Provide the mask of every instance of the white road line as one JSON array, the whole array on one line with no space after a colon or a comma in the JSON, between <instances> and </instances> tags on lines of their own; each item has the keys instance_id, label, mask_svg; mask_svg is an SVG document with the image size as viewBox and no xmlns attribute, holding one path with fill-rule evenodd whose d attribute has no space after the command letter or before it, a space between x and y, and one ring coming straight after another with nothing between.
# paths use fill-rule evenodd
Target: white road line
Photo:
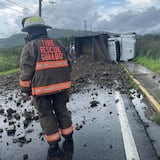
<instances>
[{"instance_id":1,"label":"white road line","mask_svg":"<svg viewBox=\"0 0 160 160\"><path fill-rule=\"evenodd\" d=\"M130 126L128 120L124 104L122 97L119 91L115 91L115 96L117 109L119 114L119 117L121 129L124 145L125 152L126 156L126 160L140 160L139 155L137 151L136 145L134 140Z\"/></svg>"}]
</instances>

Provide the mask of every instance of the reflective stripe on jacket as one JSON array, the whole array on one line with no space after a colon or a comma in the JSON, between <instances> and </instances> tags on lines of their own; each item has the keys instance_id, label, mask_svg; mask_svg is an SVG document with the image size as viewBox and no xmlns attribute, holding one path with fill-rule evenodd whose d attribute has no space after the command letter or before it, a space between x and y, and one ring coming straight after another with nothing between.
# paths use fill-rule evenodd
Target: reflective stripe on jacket
<instances>
[{"instance_id":1,"label":"reflective stripe on jacket","mask_svg":"<svg viewBox=\"0 0 160 160\"><path fill-rule=\"evenodd\" d=\"M68 60L65 51L64 47L57 41L53 39L45 37L45 38L41 37L41 38L33 40L29 42L25 45L21 54L20 63L21 72L20 73L20 84L22 91L27 92L32 92L32 95L37 96L50 94L65 90L70 88L71 86L70 73Z\"/></svg>"},{"instance_id":2,"label":"reflective stripe on jacket","mask_svg":"<svg viewBox=\"0 0 160 160\"><path fill-rule=\"evenodd\" d=\"M59 91L66 89L72 88L71 87L71 82L69 81L67 82L58 83L46 86L32 88L32 95L42 95L47 93L51 93Z\"/></svg>"},{"instance_id":3,"label":"reflective stripe on jacket","mask_svg":"<svg viewBox=\"0 0 160 160\"><path fill-rule=\"evenodd\" d=\"M58 60L56 61L52 61L38 62L37 61L35 70L40 70L52 68L64 67L68 67L68 61L66 60Z\"/></svg>"}]
</instances>

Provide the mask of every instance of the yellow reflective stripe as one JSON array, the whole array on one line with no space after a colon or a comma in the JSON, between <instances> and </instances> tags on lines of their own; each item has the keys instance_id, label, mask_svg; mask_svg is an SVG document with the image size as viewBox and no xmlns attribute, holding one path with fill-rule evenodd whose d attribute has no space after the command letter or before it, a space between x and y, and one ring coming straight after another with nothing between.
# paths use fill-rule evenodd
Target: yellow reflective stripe
<instances>
[{"instance_id":1,"label":"yellow reflective stripe","mask_svg":"<svg viewBox=\"0 0 160 160\"><path fill-rule=\"evenodd\" d=\"M31 22L40 21L38 22L43 22L43 19L40 17L30 17L26 19L27 24L28 23Z\"/></svg>"},{"instance_id":2,"label":"yellow reflective stripe","mask_svg":"<svg viewBox=\"0 0 160 160\"><path fill-rule=\"evenodd\" d=\"M62 136L63 135L67 135L73 132L73 128L74 128L72 124L70 127L63 129L61 129Z\"/></svg>"},{"instance_id":3,"label":"yellow reflective stripe","mask_svg":"<svg viewBox=\"0 0 160 160\"><path fill-rule=\"evenodd\" d=\"M32 95L42 95L43 94L55 92L71 88L71 81L67 81L69 82L64 82L50 85L46 86L45 86L40 87L32 88Z\"/></svg>"},{"instance_id":4,"label":"yellow reflective stripe","mask_svg":"<svg viewBox=\"0 0 160 160\"><path fill-rule=\"evenodd\" d=\"M66 60L61 60L57 61L49 61L41 62L37 62L35 70L39 70L51 68L52 68L67 67L68 65L68 61Z\"/></svg>"},{"instance_id":5,"label":"yellow reflective stripe","mask_svg":"<svg viewBox=\"0 0 160 160\"><path fill-rule=\"evenodd\" d=\"M19 82L21 87L30 87L31 83L30 79L29 81L25 81L21 80Z\"/></svg>"},{"instance_id":6,"label":"yellow reflective stripe","mask_svg":"<svg viewBox=\"0 0 160 160\"><path fill-rule=\"evenodd\" d=\"M44 24L44 20L40 17L30 17L26 19L25 22L25 27L29 25L38 24Z\"/></svg>"},{"instance_id":7,"label":"yellow reflective stripe","mask_svg":"<svg viewBox=\"0 0 160 160\"><path fill-rule=\"evenodd\" d=\"M33 22L37 21L42 22L43 22L43 19L40 17L32 17L31 20Z\"/></svg>"},{"instance_id":8,"label":"yellow reflective stripe","mask_svg":"<svg viewBox=\"0 0 160 160\"><path fill-rule=\"evenodd\" d=\"M60 139L60 135L59 132L56 132L56 133L49 135L45 135L45 140L49 142L59 140Z\"/></svg>"}]
</instances>

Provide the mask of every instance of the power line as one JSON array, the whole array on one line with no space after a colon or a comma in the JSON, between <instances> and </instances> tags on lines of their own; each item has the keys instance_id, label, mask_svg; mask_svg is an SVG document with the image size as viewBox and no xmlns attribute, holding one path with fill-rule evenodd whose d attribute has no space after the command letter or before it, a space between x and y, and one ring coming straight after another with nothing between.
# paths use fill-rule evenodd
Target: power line
<instances>
[{"instance_id":1,"label":"power line","mask_svg":"<svg viewBox=\"0 0 160 160\"><path fill-rule=\"evenodd\" d=\"M7 8L8 8L14 11L21 13L24 13L20 11L8 6Z\"/></svg>"},{"instance_id":2,"label":"power line","mask_svg":"<svg viewBox=\"0 0 160 160\"><path fill-rule=\"evenodd\" d=\"M25 0L25 2L29 2L33 3L33 0ZM36 2L38 0L34 1Z\"/></svg>"},{"instance_id":3,"label":"power line","mask_svg":"<svg viewBox=\"0 0 160 160\"><path fill-rule=\"evenodd\" d=\"M25 7L17 3L7 0L8 2L18 6L24 8L25 8ZM28 9L28 8L27 7L27 9Z\"/></svg>"},{"instance_id":4,"label":"power line","mask_svg":"<svg viewBox=\"0 0 160 160\"><path fill-rule=\"evenodd\" d=\"M30 10L30 9L26 7L19 3L10 1L11 0L7 0L8 2L18 6L24 9Z\"/></svg>"},{"instance_id":5,"label":"power line","mask_svg":"<svg viewBox=\"0 0 160 160\"><path fill-rule=\"evenodd\" d=\"M55 12L53 14L55 15L55 17L60 18L60 17L64 17L65 14L64 9L60 6L55 7L55 5L52 5L53 8L55 9L53 11ZM67 28L71 28L71 25L67 24L67 23L64 24L63 25L65 25ZM48 18L48 14L47 15L45 14L45 12L44 12L44 15L46 15L47 18ZM52 2L56 4L56 2ZM44 10L44 11L46 11Z\"/></svg>"},{"instance_id":6,"label":"power line","mask_svg":"<svg viewBox=\"0 0 160 160\"><path fill-rule=\"evenodd\" d=\"M0 10L0 12L6 14L12 15L14 14L10 13Z\"/></svg>"}]
</instances>

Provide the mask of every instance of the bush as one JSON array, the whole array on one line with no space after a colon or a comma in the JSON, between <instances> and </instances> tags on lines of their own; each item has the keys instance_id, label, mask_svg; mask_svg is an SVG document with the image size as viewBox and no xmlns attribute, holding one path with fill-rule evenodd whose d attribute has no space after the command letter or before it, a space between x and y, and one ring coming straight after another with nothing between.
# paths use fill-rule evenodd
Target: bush
<instances>
[{"instance_id":1,"label":"bush","mask_svg":"<svg viewBox=\"0 0 160 160\"><path fill-rule=\"evenodd\" d=\"M157 60L158 59L160 59L160 35L156 34L158 35L154 34L156 35L152 34L146 34L148 35L141 36L137 36L137 41L136 45L137 43L136 47L137 45L136 49L137 55L142 57L142 56Z\"/></svg>"},{"instance_id":2,"label":"bush","mask_svg":"<svg viewBox=\"0 0 160 160\"><path fill-rule=\"evenodd\" d=\"M1 47L0 52L0 72L9 71L7 70L18 68L19 66L19 61L20 55L22 48L20 47L17 47L13 48L4 48L2 49Z\"/></svg>"}]
</instances>

